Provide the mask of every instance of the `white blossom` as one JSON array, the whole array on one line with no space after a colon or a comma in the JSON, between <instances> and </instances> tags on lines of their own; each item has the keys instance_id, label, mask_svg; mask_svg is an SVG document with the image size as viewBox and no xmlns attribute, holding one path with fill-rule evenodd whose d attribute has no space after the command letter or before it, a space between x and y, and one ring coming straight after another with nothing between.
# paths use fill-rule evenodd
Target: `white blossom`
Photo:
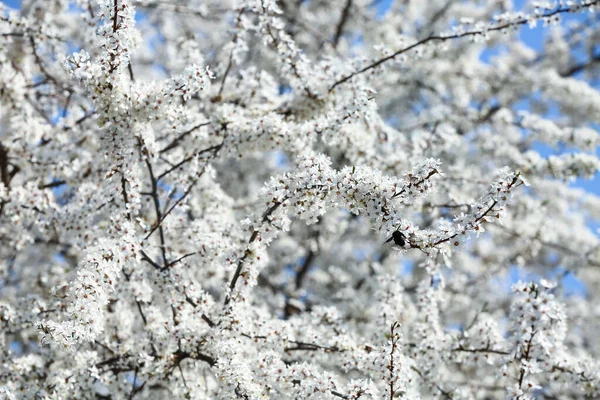
<instances>
[{"instance_id":1,"label":"white blossom","mask_svg":"<svg viewBox=\"0 0 600 400\"><path fill-rule=\"evenodd\" d=\"M600 199L591 180L598 175L600 104L597 44L600 37L597 0L539 1L517 7L509 1L238 0L234 1L32 0L0 4L0 399L476 399L597 398L600 394L599 238ZM538 35L544 46L532 45L527 35Z\"/></svg>"}]
</instances>

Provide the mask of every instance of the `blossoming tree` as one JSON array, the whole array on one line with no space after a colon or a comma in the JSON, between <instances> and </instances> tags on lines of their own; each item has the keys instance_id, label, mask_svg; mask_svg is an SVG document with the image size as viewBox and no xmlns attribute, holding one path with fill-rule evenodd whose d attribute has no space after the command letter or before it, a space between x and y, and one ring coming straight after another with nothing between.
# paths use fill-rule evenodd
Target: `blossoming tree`
<instances>
[{"instance_id":1,"label":"blossoming tree","mask_svg":"<svg viewBox=\"0 0 600 400\"><path fill-rule=\"evenodd\" d=\"M24 0L18 11L0 4L0 397L9 399L405 399L428 398L455 399L560 399L600 396L600 314L600 242L592 225L600 216L600 198L571 184L573 180L593 177L600 165L596 152L600 141L600 47L599 0L524 2L514 11L512 1L232 0ZM536 51L519 40L518 29L542 29L546 43ZM582 282L575 291L567 282Z\"/></svg>"}]
</instances>

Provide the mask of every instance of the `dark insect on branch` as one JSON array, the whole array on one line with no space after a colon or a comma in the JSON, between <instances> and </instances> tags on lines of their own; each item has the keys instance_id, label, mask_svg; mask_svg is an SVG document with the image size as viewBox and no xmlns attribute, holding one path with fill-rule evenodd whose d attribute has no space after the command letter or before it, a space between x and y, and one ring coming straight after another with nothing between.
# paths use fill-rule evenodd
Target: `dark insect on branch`
<instances>
[{"instance_id":1,"label":"dark insect on branch","mask_svg":"<svg viewBox=\"0 0 600 400\"><path fill-rule=\"evenodd\" d=\"M401 247L404 247L407 241L407 239L405 235L401 232L397 230L398 231L393 232L392 236L387 240L383 243L386 244L393 240L395 244Z\"/></svg>"}]
</instances>

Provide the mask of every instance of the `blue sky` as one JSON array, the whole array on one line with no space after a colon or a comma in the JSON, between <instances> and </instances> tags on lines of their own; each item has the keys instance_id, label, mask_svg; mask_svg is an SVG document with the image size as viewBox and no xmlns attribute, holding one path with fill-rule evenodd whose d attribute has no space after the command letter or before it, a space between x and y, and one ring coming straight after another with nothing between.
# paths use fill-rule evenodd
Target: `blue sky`
<instances>
[{"instance_id":1,"label":"blue sky","mask_svg":"<svg viewBox=\"0 0 600 400\"><path fill-rule=\"evenodd\" d=\"M539 23L536 28L531 29L527 26L522 26L519 32L521 39L529 46L534 49L539 50L543 48L544 42L548 28ZM585 294L585 285L581 282L571 273L566 273L563 278L564 289L572 294ZM590 192L600 195L600 174L596 174L595 178L591 180L580 179L572 183L574 186L581 187ZM515 267L510 269L508 283L522 279L527 280L532 279L536 280L540 277L535 277L523 270ZM374 0L374 5L378 8L381 17L388 11L395 0ZM502 51L502 48L491 48L484 51L481 55L481 60L488 63L492 57ZM545 157L555 153L557 151L546 146L537 145L533 148ZM566 24L572 21L585 18L584 14L580 13L571 15L563 15L561 24ZM20 8L21 0L1 0L1 2L13 8ZM528 0L514 0L515 10L520 10L526 8ZM409 273L413 266L410 263L402 266L404 273ZM528 105L524 102L517 108L527 109ZM556 111L551 111L546 117L557 116ZM590 221L590 226L600 226L597 221ZM554 271L558 274L565 271L560 270Z\"/></svg>"},{"instance_id":2,"label":"blue sky","mask_svg":"<svg viewBox=\"0 0 600 400\"><path fill-rule=\"evenodd\" d=\"M536 28L532 29L526 26L521 26L520 33L521 38L526 44L535 49L542 49L544 42L545 34L548 28L543 27L539 23ZM580 179L572 184L575 186L581 187L590 192L600 195L600 174L596 174L595 178L591 180ZM388 11L395 0L374 0L374 4L378 7L381 15L385 14ZM564 24L574 20L584 18L584 13L578 13L574 14L566 14L562 16L562 23ZM555 154L555 150L545 146L536 146L535 148L541 155L546 157L551 154ZM487 62L493 55L498 53L502 49L490 49L482 52L481 59ZM520 10L527 7L528 0L514 0L514 10ZM2 0L3 3L13 8L19 8L21 4L21 0ZM524 105L524 109L528 107Z\"/></svg>"},{"instance_id":3,"label":"blue sky","mask_svg":"<svg viewBox=\"0 0 600 400\"><path fill-rule=\"evenodd\" d=\"M21 0L3 0L1 2L13 8L20 8L21 2Z\"/></svg>"}]
</instances>

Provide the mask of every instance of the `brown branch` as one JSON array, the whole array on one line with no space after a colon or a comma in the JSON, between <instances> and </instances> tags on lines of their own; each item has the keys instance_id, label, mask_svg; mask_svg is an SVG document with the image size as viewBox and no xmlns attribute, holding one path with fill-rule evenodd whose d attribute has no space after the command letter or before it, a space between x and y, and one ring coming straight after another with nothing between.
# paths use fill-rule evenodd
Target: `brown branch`
<instances>
[{"instance_id":1,"label":"brown branch","mask_svg":"<svg viewBox=\"0 0 600 400\"><path fill-rule=\"evenodd\" d=\"M454 1L455 0L448 0L445 5L434 14L427 24L427 26L431 27L435 25L439 19L441 19L446 13L452 5Z\"/></svg>"},{"instance_id":2,"label":"brown branch","mask_svg":"<svg viewBox=\"0 0 600 400\"><path fill-rule=\"evenodd\" d=\"M158 152L162 154L176 147L179 143L182 140L188 135L192 133L196 130L204 126L206 126L210 124L210 122L206 122L199 124L182 133L170 143Z\"/></svg>"},{"instance_id":3,"label":"brown branch","mask_svg":"<svg viewBox=\"0 0 600 400\"><path fill-rule=\"evenodd\" d=\"M142 305L140 301L136 299L135 298L136 305L144 326L148 325L147 324L147 319L143 311ZM125 273L123 269L123 274L128 282L130 281L130 274ZM152 348L155 353L156 353L156 349L154 344L152 342L151 344ZM111 352L114 354L114 351Z\"/></svg>"},{"instance_id":4,"label":"brown branch","mask_svg":"<svg viewBox=\"0 0 600 400\"><path fill-rule=\"evenodd\" d=\"M419 376L419 377L433 386L447 399L451 399L453 398L452 393L443 389L437 384L433 382L429 379L417 368L411 365L411 369L416 372Z\"/></svg>"},{"instance_id":5,"label":"brown branch","mask_svg":"<svg viewBox=\"0 0 600 400\"><path fill-rule=\"evenodd\" d=\"M184 360L188 358L192 359L197 360L203 361L207 363L213 368L216 364L217 360L213 357L202 353L196 352L186 352L179 350L173 354L175 357L175 362L177 366Z\"/></svg>"},{"instance_id":6,"label":"brown branch","mask_svg":"<svg viewBox=\"0 0 600 400\"><path fill-rule=\"evenodd\" d=\"M201 317L201 319L205 321L211 328L215 327L216 325L209 317L204 314L202 314ZM198 307L198 304L192 300L189 296L185 295L185 301L193 307L196 308Z\"/></svg>"},{"instance_id":7,"label":"brown branch","mask_svg":"<svg viewBox=\"0 0 600 400\"><path fill-rule=\"evenodd\" d=\"M549 248L559 251L567 255L576 257L580 257L584 258L587 263L592 266L596 267L600 267L600 263L590 260L589 257L594 250L600 245L592 247L591 249L587 251L582 254L582 253L559 243L550 242L542 240L538 237L539 233L532 237L527 237L505 227L506 226L498 225L498 229L499 228L513 237L518 238L526 239L527 241L536 240L542 245Z\"/></svg>"},{"instance_id":8,"label":"brown branch","mask_svg":"<svg viewBox=\"0 0 600 400\"><path fill-rule=\"evenodd\" d=\"M238 280L242 273L243 266L247 257L252 253L248 248L244 251L244 255L240 259L229 286L230 292L234 289ZM288 198L284 198L281 202L276 202L263 214L262 221L263 223L267 221L269 216ZM254 230L248 242L249 245L257 239L259 231ZM231 299L231 292L225 298L224 306L228 305Z\"/></svg>"},{"instance_id":9,"label":"brown branch","mask_svg":"<svg viewBox=\"0 0 600 400\"><path fill-rule=\"evenodd\" d=\"M397 51L390 55L382 58L374 62L359 70L349 74L335 82L330 88L328 92L332 92L335 88L351 79L355 76L371 70L400 55L429 42L439 42L473 36L482 35L488 32L500 31L513 26L519 26L528 23L528 18L522 18L517 20L498 25L490 28L484 31L480 30L474 30L445 36L437 35L431 35ZM543 15L537 18L548 18L563 13L573 12L571 7L558 8L553 11ZM600 0L597 0L583 6L586 8L592 7L599 3Z\"/></svg>"},{"instance_id":10,"label":"brown branch","mask_svg":"<svg viewBox=\"0 0 600 400\"><path fill-rule=\"evenodd\" d=\"M560 73L560 76L565 77L569 77L575 74L593 66L600 62L600 54L593 56L588 62L587 60L587 62L571 66L568 70L565 71Z\"/></svg>"},{"instance_id":11,"label":"brown branch","mask_svg":"<svg viewBox=\"0 0 600 400\"><path fill-rule=\"evenodd\" d=\"M130 400L132 400L136 392L135 391L136 384L139 367L136 367L134 372L134 376L133 378L131 391L128 398Z\"/></svg>"},{"instance_id":12,"label":"brown branch","mask_svg":"<svg viewBox=\"0 0 600 400\"><path fill-rule=\"evenodd\" d=\"M150 197L152 198L156 216L156 224L158 227L160 244L160 248L164 265L166 267L169 263L166 254L166 244L163 226L158 222L162 220L162 216L160 208L160 204L158 192L158 179L155 178L152 165L150 161L150 155L148 151L145 147L142 139L138 137L138 141L142 155L144 159L151 181L151 188Z\"/></svg>"},{"instance_id":13,"label":"brown branch","mask_svg":"<svg viewBox=\"0 0 600 400\"><path fill-rule=\"evenodd\" d=\"M112 25L113 33L117 33L116 32L118 28L117 22L118 16L118 0L114 0L113 13L113 23Z\"/></svg>"},{"instance_id":14,"label":"brown branch","mask_svg":"<svg viewBox=\"0 0 600 400\"><path fill-rule=\"evenodd\" d=\"M417 182L413 184L412 182L409 183L402 188L402 190L392 195L391 199L393 199L401 195L406 192L407 189L411 189L411 188L420 186L422 184L432 176L440 171L436 170L438 169L434 169L430 171L428 175Z\"/></svg>"},{"instance_id":15,"label":"brown branch","mask_svg":"<svg viewBox=\"0 0 600 400\"><path fill-rule=\"evenodd\" d=\"M87 113L75 122L74 125L70 126L66 126L62 129L65 131L68 131L79 125L92 116L96 114L95 110L91 112ZM51 141L53 139L47 139L42 142L42 145L44 145Z\"/></svg>"},{"instance_id":16,"label":"brown branch","mask_svg":"<svg viewBox=\"0 0 600 400\"><path fill-rule=\"evenodd\" d=\"M322 350L326 352L345 352L345 350L337 347L338 346L328 346L320 345L315 343L305 342L293 340L288 340L288 342L297 345L296 347L288 347L284 348L285 352L305 350L306 351L313 351ZM257 341L258 340L266 340L268 337L259 335L255 336L245 333L241 333L241 336Z\"/></svg>"},{"instance_id":17,"label":"brown branch","mask_svg":"<svg viewBox=\"0 0 600 400\"><path fill-rule=\"evenodd\" d=\"M219 101L222 97L222 93L224 89L225 83L233 64L233 60L234 48L230 53L227 66L223 76L219 90L217 96L215 97L215 101ZM237 42L239 35L239 31L241 22L241 18L245 10L246 9L242 7L239 12L237 18L236 23L236 27L238 30L234 35L232 41L235 45Z\"/></svg>"},{"instance_id":18,"label":"brown branch","mask_svg":"<svg viewBox=\"0 0 600 400\"><path fill-rule=\"evenodd\" d=\"M148 239L161 225L165 219L181 202L187 198L193 188L205 171L208 164L212 159L216 157L219 151L224 145L224 140L220 145L214 146L210 149L214 152L205 160L205 163L201 170L193 180L180 198L176 200L174 204L166 211L147 235L144 239L144 241ZM166 173L164 173L157 179L161 180L159 179Z\"/></svg>"},{"instance_id":19,"label":"brown branch","mask_svg":"<svg viewBox=\"0 0 600 400\"><path fill-rule=\"evenodd\" d=\"M389 375L390 396L390 400L392 400L395 396L396 390L394 386L399 377L394 377L394 353L396 349L398 342L399 338L395 334L395 330L400 324L396 321L391 325L390 332L391 347L390 354L390 361L388 365Z\"/></svg>"},{"instance_id":20,"label":"brown branch","mask_svg":"<svg viewBox=\"0 0 600 400\"><path fill-rule=\"evenodd\" d=\"M121 186L123 198L126 210L129 202L128 199L128 194L126 189L126 185L127 181L125 178L123 173L121 173ZM131 221L131 213L127 210L126 218Z\"/></svg>"},{"instance_id":21,"label":"brown branch","mask_svg":"<svg viewBox=\"0 0 600 400\"><path fill-rule=\"evenodd\" d=\"M9 176L8 169L8 152L6 148L0 142L0 180L3 184L5 188L8 188L11 180Z\"/></svg>"},{"instance_id":22,"label":"brown branch","mask_svg":"<svg viewBox=\"0 0 600 400\"><path fill-rule=\"evenodd\" d=\"M574 371L570 369L560 366L556 366L558 365L552 367L552 372L559 371L563 373L568 373L572 375L579 376L582 382L589 382L593 380L587 376L586 375L585 371L577 372Z\"/></svg>"},{"instance_id":23,"label":"brown branch","mask_svg":"<svg viewBox=\"0 0 600 400\"><path fill-rule=\"evenodd\" d=\"M295 76L300 82L304 91L309 98L313 100L317 100L318 98L310 89L306 83L304 79L300 73L296 64L296 63L292 57L288 57L286 58ZM273 42L277 49L281 43L277 36L273 34L269 25L267 25L267 31Z\"/></svg>"},{"instance_id":24,"label":"brown branch","mask_svg":"<svg viewBox=\"0 0 600 400\"><path fill-rule=\"evenodd\" d=\"M489 346L484 348L465 348L461 345L459 345L459 347L451 350L451 351L456 352L480 353L489 353L501 355L509 355L510 353L511 352L495 349L489 348Z\"/></svg>"},{"instance_id":25,"label":"brown branch","mask_svg":"<svg viewBox=\"0 0 600 400\"><path fill-rule=\"evenodd\" d=\"M498 200L494 200L487 210L480 215L470 224L473 225L477 223L487 216L488 213L491 212L498 202ZM432 244L432 248L442 243L449 241L460 234L461 232L456 233L443 239L437 241ZM514 186L518 179L520 175L518 172L508 186L506 190L510 190Z\"/></svg>"},{"instance_id":26,"label":"brown branch","mask_svg":"<svg viewBox=\"0 0 600 400\"><path fill-rule=\"evenodd\" d=\"M157 180L161 180L166 176L192 160L196 157L204 153L218 151L223 144L222 142L221 144L209 147L193 153L193 154L185 158L164 172L160 174L157 178Z\"/></svg>"},{"instance_id":27,"label":"brown branch","mask_svg":"<svg viewBox=\"0 0 600 400\"><path fill-rule=\"evenodd\" d=\"M297 273L295 279L295 285L297 290L301 288L303 284L304 279L306 276L312 265L312 263L315 257L315 253L310 249L300 269Z\"/></svg>"},{"instance_id":28,"label":"brown branch","mask_svg":"<svg viewBox=\"0 0 600 400\"><path fill-rule=\"evenodd\" d=\"M53 75L48 72L43 63L40 56L37 51L36 44L34 37L30 35L29 39L32 50L36 63L40 69L41 73L46 77L47 81L50 81L64 90L68 90L71 94L71 89L63 86Z\"/></svg>"},{"instance_id":29,"label":"brown branch","mask_svg":"<svg viewBox=\"0 0 600 400\"><path fill-rule=\"evenodd\" d=\"M30 35L38 38L43 37L48 39L55 40L61 42L66 42L66 40L62 38L57 36L49 35L43 32L41 28L38 27L37 29L26 27L22 27L23 31L21 32L12 32L4 33L0 34L0 36L7 37L24 37ZM0 21L6 22L12 24L11 20L7 17L0 15Z\"/></svg>"},{"instance_id":30,"label":"brown branch","mask_svg":"<svg viewBox=\"0 0 600 400\"><path fill-rule=\"evenodd\" d=\"M344 352L344 350L337 347L332 347L324 346L313 343L309 343L290 340L290 343L296 344L296 347L288 347L284 348L284 352L301 351L317 351L321 350L326 353L333 352Z\"/></svg>"},{"instance_id":31,"label":"brown branch","mask_svg":"<svg viewBox=\"0 0 600 400\"><path fill-rule=\"evenodd\" d=\"M147 262L155 268L159 270L161 270L164 268L150 258L142 249L140 252L142 259L143 260Z\"/></svg>"},{"instance_id":32,"label":"brown branch","mask_svg":"<svg viewBox=\"0 0 600 400\"><path fill-rule=\"evenodd\" d=\"M172 261L165 265L166 266L162 269L167 269L173 265L174 265L191 256L197 254L197 252L193 252L184 255L173 261Z\"/></svg>"},{"instance_id":33,"label":"brown branch","mask_svg":"<svg viewBox=\"0 0 600 400\"><path fill-rule=\"evenodd\" d=\"M130 79L133 83L135 81L134 74L131 62L129 62L128 65L128 70L130 78Z\"/></svg>"},{"instance_id":34,"label":"brown branch","mask_svg":"<svg viewBox=\"0 0 600 400\"><path fill-rule=\"evenodd\" d=\"M344 26L346 23L350 14L350 10L352 5L352 0L347 0L347 1L341 15L341 17L337 25L336 32L333 41L333 49L337 48L340 39L342 35Z\"/></svg>"},{"instance_id":35,"label":"brown branch","mask_svg":"<svg viewBox=\"0 0 600 400\"><path fill-rule=\"evenodd\" d=\"M537 332L535 327L535 323L531 323L531 332L532 332L527 343L527 347L524 356L526 361L530 361L530 352L533 345L533 339ZM518 378L519 387L521 390L525 374L525 368L521 367L520 371L519 380ZM535 292L535 298L537 298L539 293L536 289ZM516 398L518 399L522 396L520 395ZM523 393L527 392L525 390Z\"/></svg>"},{"instance_id":36,"label":"brown branch","mask_svg":"<svg viewBox=\"0 0 600 400\"><path fill-rule=\"evenodd\" d=\"M525 354L525 361L529 361L530 357L530 353L532 346L533 339L537 331L533 330L535 329L535 325L533 323L531 327L532 329L532 334L529 339L528 341L528 345ZM519 389L520 387L521 389L525 374L525 368L522 367L520 370L520 374L518 382L519 382ZM518 396L517 399L520 397L522 396Z\"/></svg>"}]
</instances>

